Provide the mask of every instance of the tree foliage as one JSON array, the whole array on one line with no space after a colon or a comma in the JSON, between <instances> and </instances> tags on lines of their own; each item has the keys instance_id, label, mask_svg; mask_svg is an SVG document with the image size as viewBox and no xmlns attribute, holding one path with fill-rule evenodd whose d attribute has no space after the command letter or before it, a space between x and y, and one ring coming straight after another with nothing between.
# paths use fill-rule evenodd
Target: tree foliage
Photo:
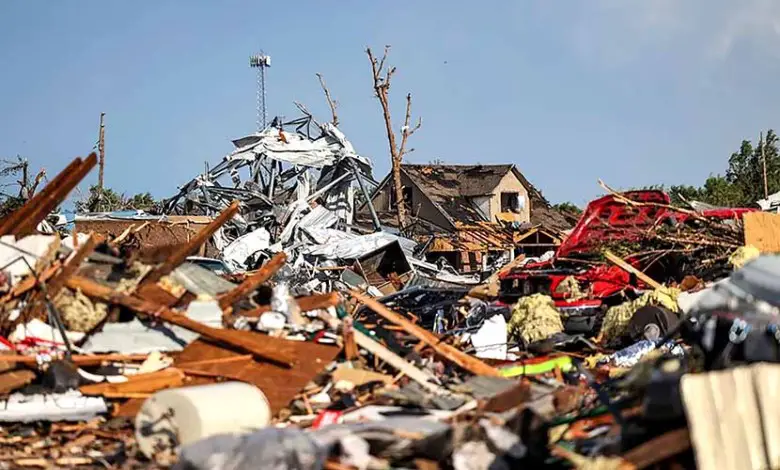
<instances>
[{"instance_id":1,"label":"tree foliage","mask_svg":"<svg viewBox=\"0 0 780 470\"><path fill-rule=\"evenodd\" d=\"M97 185L90 186L89 195L85 200L77 201L75 205L78 212L108 212L126 210L135 210L154 211L159 204L150 193L140 193L128 198L123 194L117 193L113 189L107 188L100 189Z\"/></svg>"},{"instance_id":2,"label":"tree foliage","mask_svg":"<svg viewBox=\"0 0 780 470\"><path fill-rule=\"evenodd\" d=\"M724 175L716 174L707 178L701 187L686 185L674 185L669 188L673 202L678 203L694 200L717 206L732 207L751 207L755 205L756 201L764 198L763 158L762 149L766 159L767 187L769 194L780 191L780 152L778 148L778 138L774 131L770 129L766 134L764 141L755 147L750 141L744 139L737 152L732 153L728 161L728 167Z\"/></svg>"},{"instance_id":3,"label":"tree foliage","mask_svg":"<svg viewBox=\"0 0 780 470\"><path fill-rule=\"evenodd\" d=\"M17 155L14 160L6 159L0 160L0 187L2 187L2 191L0 191L0 218L4 218L25 204L36 192L39 186L46 177L46 173L44 169L39 170L37 174L32 179L29 170L29 164L27 159ZM13 189L7 192L8 187Z\"/></svg>"},{"instance_id":4,"label":"tree foliage","mask_svg":"<svg viewBox=\"0 0 780 470\"><path fill-rule=\"evenodd\" d=\"M566 202L560 203L553 205L553 209L554 209L560 212L573 214L576 215L581 215L583 211L577 206L571 202Z\"/></svg>"}]
</instances>

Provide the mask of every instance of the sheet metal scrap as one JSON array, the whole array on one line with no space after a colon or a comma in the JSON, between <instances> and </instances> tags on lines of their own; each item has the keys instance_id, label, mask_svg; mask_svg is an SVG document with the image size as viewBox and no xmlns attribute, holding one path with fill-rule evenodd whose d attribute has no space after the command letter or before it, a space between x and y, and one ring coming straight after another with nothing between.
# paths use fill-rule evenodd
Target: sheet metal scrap
<instances>
[{"instance_id":1,"label":"sheet metal scrap","mask_svg":"<svg viewBox=\"0 0 780 470\"><path fill-rule=\"evenodd\" d=\"M220 240L223 247L245 234L263 228L273 235L273 241L286 243L295 238L296 226L312 211L311 204L316 203L326 209L317 220L308 220L309 225L327 228L335 224L342 226L352 223L356 188L362 191L364 198L368 198L365 182L373 182L370 160L359 155L341 131L329 123L319 124L302 106L303 116L290 121L275 119L271 125L262 131L233 141L236 148L217 165L182 186L179 193L164 203L164 212L176 214L215 215L235 199L241 202L241 214L227 225Z\"/></svg>"}]
</instances>

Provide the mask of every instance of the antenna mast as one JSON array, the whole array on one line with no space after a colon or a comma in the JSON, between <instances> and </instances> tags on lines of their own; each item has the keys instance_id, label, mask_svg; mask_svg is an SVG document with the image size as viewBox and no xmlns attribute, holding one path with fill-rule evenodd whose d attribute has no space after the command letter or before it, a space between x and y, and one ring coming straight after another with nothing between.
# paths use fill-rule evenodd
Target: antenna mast
<instances>
[{"instance_id":1,"label":"antenna mast","mask_svg":"<svg viewBox=\"0 0 780 470\"><path fill-rule=\"evenodd\" d=\"M271 66L271 58L262 51L258 54L252 55L249 60L251 68L257 68L257 128L258 132L263 130L267 124L265 80L265 69Z\"/></svg>"}]
</instances>

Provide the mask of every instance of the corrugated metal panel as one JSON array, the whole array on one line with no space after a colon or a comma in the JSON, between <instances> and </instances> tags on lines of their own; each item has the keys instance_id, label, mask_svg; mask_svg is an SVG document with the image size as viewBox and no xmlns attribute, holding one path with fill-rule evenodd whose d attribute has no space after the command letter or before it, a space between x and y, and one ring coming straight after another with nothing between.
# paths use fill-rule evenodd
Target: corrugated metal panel
<instances>
[{"instance_id":1,"label":"corrugated metal panel","mask_svg":"<svg viewBox=\"0 0 780 470\"><path fill-rule=\"evenodd\" d=\"M332 227L337 223L339 219L336 213L322 206L317 206L304 216L300 220L297 225L297 228L302 229L324 229Z\"/></svg>"},{"instance_id":2,"label":"corrugated metal panel","mask_svg":"<svg viewBox=\"0 0 780 470\"><path fill-rule=\"evenodd\" d=\"M355 259L384 247L391 243L398 241L406 255L410 256L417 244L415 241L400 237L384 232L379 232L361 236L334 230L313 230L308 232L319 241L326 237L327 242L308 248L306 254L321 256L331 259Z\"/></svg>"}]
</instances>

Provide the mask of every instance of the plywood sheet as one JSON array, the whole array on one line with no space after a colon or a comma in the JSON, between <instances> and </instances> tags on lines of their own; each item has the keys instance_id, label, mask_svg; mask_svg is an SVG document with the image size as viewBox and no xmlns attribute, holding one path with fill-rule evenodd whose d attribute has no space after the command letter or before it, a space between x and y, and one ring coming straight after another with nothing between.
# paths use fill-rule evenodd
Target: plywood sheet
<instances>
[{"instance_id":1,"label":"plywood sheet","mask_svg":"<svg viewBox=\"0 0 780 470\"><path fill-rule=\"evenodd\" d=\"M292 368L288 369L264 362L250 361L241 361L187 366L187 370L194 369L209 373L221 374L250 383L261 389L268 399L274 414L288 405L291 400L339 354L340 348L308 342L292 341L275 338L251 332L235 331L234 333L245 336L254 341L262 341L280 351L292 354L295 360ZM185 348L176 360L176 364L245 355L234 351L199 339Z\"/></svg>"},{"instance_id":2,"label":"plywood sheet","mask_svg":"<svg viewBox=\"0 0 780 470\"><path fill-rule=\"evenodd\" d=\"M763 253L780 253L780 214L776 214L763 212L750 212L743 215L744 225L745 245L752 245L758 249Z\"/></svg>"}]
</instances>

